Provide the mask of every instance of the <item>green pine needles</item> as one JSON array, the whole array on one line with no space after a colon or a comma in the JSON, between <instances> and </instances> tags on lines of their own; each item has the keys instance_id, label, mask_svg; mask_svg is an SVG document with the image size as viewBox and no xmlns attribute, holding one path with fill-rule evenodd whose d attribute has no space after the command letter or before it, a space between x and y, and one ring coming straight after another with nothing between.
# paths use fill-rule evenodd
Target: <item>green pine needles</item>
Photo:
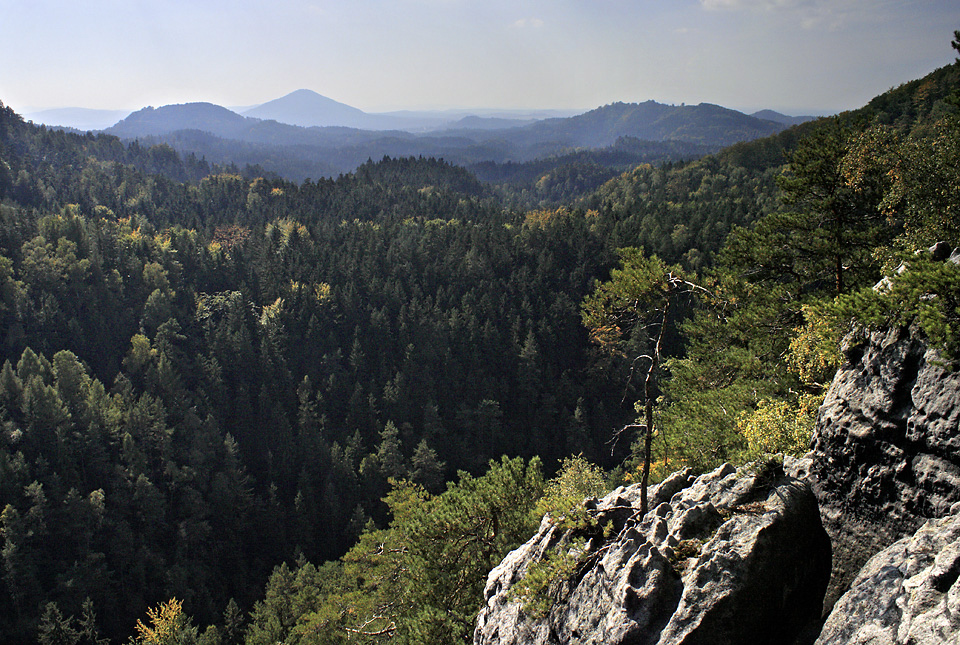
<instances>
[{"instance_id":1,"label":"green pine needles","mask_svg":"<svg viewBox=\"0 0 960 645\"><path fill-rule=\"evenodd\" d=\"M875 288L868 288L837 299L832 308L832 314L839 320L851 321L870 328L916 325L947 363L955 363L960 356L960 265L950 261L939 261L927 253L922 252L905 260L896 274L886 278Z\"/></svg>"},{"instance_id":2,"label":"green pine needles","mask_svg":"<svg viewBox=\"0 0 960 645\"><path fill-rule=\"evenodd\" d=\"M610 527L600 527L598 519L584 504L585 498L597 497L604 494L608 489L602 470L579 456L564 459L560 472L546 484L544 495L536 506L534 513L547 516L557 532L562 533L559 542L545 553L542 559L529 565L522 580L512 587L508 595L509 599L520 603L525 614L534 618L544 618L562 594L566 582L572 578L588 556L587 535L600 533L609 538Z\"/></svg>"}]
</instances>

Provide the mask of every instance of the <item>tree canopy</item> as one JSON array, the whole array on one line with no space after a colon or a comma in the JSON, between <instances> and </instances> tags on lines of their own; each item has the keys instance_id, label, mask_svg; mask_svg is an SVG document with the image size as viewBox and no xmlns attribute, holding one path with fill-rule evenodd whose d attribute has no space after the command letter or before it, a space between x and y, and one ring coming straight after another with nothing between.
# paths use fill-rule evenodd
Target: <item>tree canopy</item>
<instances>
[{"instance_id":1,"label":"tree canopy","mask_svg":"<svg viewBox=\"0 0 960 645\"><path fill-rule=\"evenodd\" d=\"M468 637L486 571L532 531L543 510L607 476L607 484L654 480L685 464L699 470L772 451L803 452L817 405L841 357L838 340L852 325L915 324L951 363L959 350L956 264L942 262L943 250L959 246L958 63L884 94L860 110L786 130L773 137L686 162L681 149L608 178L594 156L574 154L557 165L482 169L524 181L492 190L467 170L436 159L386 157L331 180L288 182L254 168L212 164L169 148L36 127L0 105L0 632L9 643L195 642L461 642ZM641 426L636 445L611 441L624 426ZM605 153L626 159L643 144L624 140Z\"/></svg>"}]
</instances>

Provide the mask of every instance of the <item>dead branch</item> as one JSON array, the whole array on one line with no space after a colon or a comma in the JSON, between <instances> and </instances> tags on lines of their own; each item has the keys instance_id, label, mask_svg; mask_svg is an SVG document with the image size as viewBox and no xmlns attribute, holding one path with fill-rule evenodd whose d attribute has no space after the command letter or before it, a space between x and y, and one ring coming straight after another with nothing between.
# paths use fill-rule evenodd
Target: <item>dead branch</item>
<instances>
[{"instance_id":1,"label":"dead branch","mask_svg":"<svg viewBox=\"0 0 960 645\"><path fill-rule=\"evenodd\" d=\"M611 457L622 434L630 430L641 430L646 431L646 426L642 424L629 424L624 426L615 432L607 443L611 446Z\"/></svg>"},{"instance_id":2,"label":"dead branch","mask_svg":"<svg viewBox=\"0 0 960 645\"><path fill-rule=\"evenodd\" d=\"M396 623L392 620L382 629L375 631L368 631L366 628L376 621L383 620L386 618L382 616L376 616L371 618L358 628L354 628L346 627L345 630L362 636L382 636L389 635L396 631Z\"/></svg>"}]
</instances>

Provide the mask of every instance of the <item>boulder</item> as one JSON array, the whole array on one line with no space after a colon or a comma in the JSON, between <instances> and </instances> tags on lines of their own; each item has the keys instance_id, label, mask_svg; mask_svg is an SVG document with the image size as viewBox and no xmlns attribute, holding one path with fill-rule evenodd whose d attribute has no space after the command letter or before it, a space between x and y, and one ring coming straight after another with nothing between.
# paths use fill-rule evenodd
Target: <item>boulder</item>
<instances>
[{"instance_id":1,"label":"boulder","mask_svg":"<svg viewBox=\"0 0 960 645\"><path fill-rule=\"evenodd\" d=\"M936 520L929 520L912 536L899 540L870 559L857 576L850 588L835 605L817 641L817 645L936 645L960 642L960 515L953 515Z\"/></svg>"},{"instance_id":2,"label":"boulder","mask_svg":"<svg viewBox=\"0 0 960 645\"><path fill-rule=\"evenodd\" d=\"M488 576L474 640L477 645L600 644L726 644L791 643L811 624L819 625L820 609L830 570L830 545L819 516L816 500L807 483L785 476L779 466L765 464L740 471L728 464L695 479L688 471L677 473L649 491L649 512L639 516L639 486L619 488L602 499L586 502L599 527L608 526L607 535L586 530L585 542L576 540L577 529L563 530L547 516L534 537L505 558ZM550 586L550 608L543 616L529 615L510 591L540 561L556 550L572 551L578 563L574 576Z\"/></svg>"}]
</instances>

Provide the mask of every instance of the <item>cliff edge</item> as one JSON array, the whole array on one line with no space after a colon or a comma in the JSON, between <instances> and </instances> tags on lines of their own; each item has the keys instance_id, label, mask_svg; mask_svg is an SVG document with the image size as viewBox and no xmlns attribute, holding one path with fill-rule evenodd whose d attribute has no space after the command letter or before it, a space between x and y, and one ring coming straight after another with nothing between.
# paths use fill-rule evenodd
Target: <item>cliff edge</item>
<instances>
[{"instance_id":1,"label":"cliff edge","mask_svg":"<svg viewBox=\"0 0 960 645\"><path fill-rule=\"evenodd\" d=\"M820 409L810 451L803 459L786 459L785 468L763 463L738 470L728 465L696 478L684 470L650 489L650 511L640 517L638 487L620 488L600 500L587 500L587 508L606 533L577 537L575 529L562 530L547 516L536 535L490 572L474 638L475 645L598 643L641 645L794 643L819 645L960 643L960 373L931 348L917 329L899 328L849 335L843 347L845 358ZM551 553L563 552L577 560L573 575L550 586L547 612L532 612L512 590ZM937 258L960 263L960 254L948 252Z\"/></svg>"},{"instance_id":2,"label":"cliff edge","mask_svg":"<svg viewBox=\"0 0 960 645\"><path fill-rule=\"evenodd\" d=\"M474 640L477 645L641 644L790 643L812 623L819 624L821 601L829 577L830 545L820 520L816 499L807 483L784 475L778 467L765 464L740 471L728 464L695 479L687 472L677 473L650 490L650 510L644 517L639 514L639 485L617 489L600 500L588 500L587 507L612 537L593 536L582 546L576 546L575 529L562 530L547 517L533 539L511 553L489 575ZM548 613L536 617L510 592L548 553L576 549L576 574L543 592L551 595Z\"/></svg>"}]
</instances>

